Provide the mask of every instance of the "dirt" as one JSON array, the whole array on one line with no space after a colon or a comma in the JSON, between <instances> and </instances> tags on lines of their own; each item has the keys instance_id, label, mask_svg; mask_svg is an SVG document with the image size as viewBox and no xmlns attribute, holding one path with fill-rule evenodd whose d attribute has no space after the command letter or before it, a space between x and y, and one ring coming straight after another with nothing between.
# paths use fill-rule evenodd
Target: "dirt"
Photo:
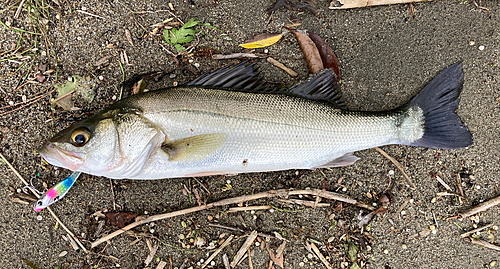
<instances>
[{"instance_id":1,"label":"dirt","mask_svg":"<svg viewBox=\"0 0 500 269\"><path fill-rule=\"evenodd\" d=\"M51 207L91 252L74 251L65 232L46 211L34 212L32 206L13 202L10 197L24 186L3 161L0 167L1 178L0 201L1 268L29 268L21 259L30 261L39 268L145 268L144 262L150 251L146 243L146 237L159 248L148 268L156 268L160 260L167 262L167 268L194 267L211 252L206 246L212 241L217 248L221 239L233 234L239 236L215 260L214 268L224 268L221 255L226 252L230 260L245 240L244 233L208 226L213 223L271 234L277 233L288 240L284 253L284 268L325 268L320 260L307 250L306 242L312 238L335 268L352 267L347 250L349 243L362 248L357 257L357 265L369 268L497 268L500 252L475 246L461 239L460 233L491 223L498 225L499 206L481 213L477 219L446 219L471 206L500 195L500 135L500 5L495 1L482 1L489 11L484 13L469 1L439 1L413 4L414 17L407 3L348 10L328 10L328 1L317 1L317 15L282 8L270 17L265 12L274 2L269 0L245 1L172 1L176 18L171 15L167 1L154 0L132 1L59 1L49 1L50 20L42 20L45 39L25 32L20 40L20 32L0 26L0 53L10 50L19 42L21 52L36 45L29 58L15 58L8 53L2 55L0 66L0 113L9 112L8 102L19 103L51 90L56 78L55 73L49 74L47 82L23 84L23 77L32 78L41 64L56 71L59 84L74 75L87 76L99 83L95 99L90 104L77 102L78 111L51 110L49 96L0 117L1 151L26 180L32 179L36 188L43 189L42 181L51 187L71 173L44 163L36 151L53 134L76 121L91 115L119 99L122 80L147 72L174 70L166 75L147 81L151 90L192 80L201 72L238 61L214 60L208 55L214 51L228 53L242 51L238 44L257 34L282 32L284 25L299 22L299 28L311 30L324 38L336 53L341 71L341 88L350 110L383 110L395 108L405 103L447 66L460 61L464 64L465 81L458 113L474 136L473 146L458 150L439 150L400 146L389 146L382 148L400 162L417 187L413 190L392 163L373 149L355 153L361 160L349 167L309 171L299 170L214 177L145 181L119 180L83 175L63 200ZM394 185L389 191L393 201L385 214L376 216L362 235L357 226L360 209L351 205L325 200L330 207L316 208L285 204L273 199L254 200L247 205L272 205L274 209L253 212L227 213L228 207L216 208L136 227L133 234L119 236L90 250L90 243L118 228L105 219L92 216L96 211L127 211L140 214L153 215L198 206L196 199L185 191L196 189L207 202L281 188L326 188L370 204L386 189L391 179ZM192 17L219 29L202 28L208 35L196 34L194 55L177 59L185 69L179 70L176 62L165 49L175 52L175 48L165 43L161 34L147 35L155 25L169 18L186 22ZM296 40L289 32L276 44L267 48L268 53L300 74L295 80L263 60L258 61L263 76L268 80L292 86L308 78L307 66ZM18 18L14 18L19 1L0 2L0 22L29 31L36 31L28 17L28 4L38 1L27 1ZM260 243L251 247L253 268L265 268L270 259L263 245L265 238L259 236ZM460 174L466 199L461 202L456 196L438 196L446 190L435 178L436 172L456 192L456 175ZM479 238L500 245L494 229L482 231ZM189 236L205 239L206 244L201 247L192 246ZM123 75L119 62L124 51L130 64L123 64ZM281 241L273 238L268 244L275 250ZM126 30L131 32L133 47L127 39ZM107 64L95 65L105 57L109 57ZM250 268L246 258L239 268ZM416 237L421 232L430 231L432 225L435 230Z\"/></svg>"}]
</instances>

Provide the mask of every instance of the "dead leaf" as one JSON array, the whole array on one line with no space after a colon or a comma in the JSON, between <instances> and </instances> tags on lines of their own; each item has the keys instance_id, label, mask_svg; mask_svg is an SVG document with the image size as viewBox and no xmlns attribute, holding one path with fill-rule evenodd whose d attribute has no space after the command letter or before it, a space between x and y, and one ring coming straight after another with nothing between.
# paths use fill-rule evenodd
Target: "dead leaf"
<instances>
[{"instance_id":1,"label":"dead leaf","mask_svg":"<svg viewBox=\"0 0 500 269\"><path fill-rule=\"evenodd\" d=\"M358 225L360 228L365 225L369 223L373 217L374 215L383 213L387 212L387 209L382 206L375 210L376 211L371 212L363 217L358 218L360 219Z\"/></svg>"},{"instance_id":2,"label":"dead leaf","mask_svg":"<svg viewBox=\"0 0 500 269\"><path fill-rule=\"evenodd\" d=\"M21 258L22 261L26 264L33 269L38 269L37 266L34 265L31 261Z\"/></svg>"},{"instance_id":3,"label":"dead leaf","mask_svg":"<svg viewBox=\"0 0 500 269\"><path fill-rule=\"evenodd\" d=\"M255 36L250 39L245 41L244 43L239 45L240 46L247 49L260 48L266 47L274 44L280 40L282 36L282 34L276 34L265 33Z\"/></svg>"},{"instance_id":4,"label":"dead leaf","mask_svg":"<svg viewBox=\"0 0 500 269\"><path fill-rule=\"evenodd\" d=\"M289 30L293 33L296 38L308 64L309 69L312 74L324 69L323 62L321 58L320 54L315 44L307 34L302 30L298 30L287 28Z\"/></svg>"},{"instance_id":5,"label":"dead leaf","mask_svg":"<svg viewBox=\"0 0 500 269\"><path fill-rule=\"evenodd\" d=\"M280 246L276 252L276 253L272 250L270 249L268 244L266 242L266 248L269 254L271 259L274 263L282 268L283 268L284 260L283 251L286 244L286 241L283 241L282 245Z\"/></svg>"},{"instance_id":6,"label":"dead leaf","mask_svg":"<svg viewBox=\"0 0 500 269\"><path fill-rule=\"evenodd\" d=\"M105 215L110 221L113 225L117 225L120 229L121 228L125 227L129 222L130 224L131 220L135 218L139 214L128 212L117 212L113 213L106 213L106 215Z\"/></svg>"},{"instance_id":7,"label":"dead leaf","mask_svg":"<svg viewBox=\"0 0 500 269\"><path fill-rule=\"evenodd\" d=\"M139 93L143 93L147 85L145 81L142 79L141 78L132 88L132 95L138 94Z\"/></svg>"},{"instance_id":8,"label":"dead leaf","mask_svg":"<svg viewBox=\"0 0 500 269\"><path fill-rule=\"evenodd\" d=\"M125 34L128 41L133 47L134 45L132 39L132 37L130 31L127 29L125 29Z\"/></svg>"},{"instance_id":9,"label":"dead leaf","mask_svg":"<svg viewBox=\"0 0 500 269\"><path fill-rule=\"evenodd\" d=\"M313 41L317 48L321 57L323 64L324 68L332 68L337 76L337 80L339 80L340 76L338 64L336 57L333 51L327 43L318 35L308 30L307 33L310 39Z\"/></svg>"},{"instance_id":10,"label":"dead leaf","mask_svg":"<svg viewBox=\"0 0 500 269\"><path fill-rule=\"evenodd\" d=\"M46 77L41 71L37 71L39 72L35 73L34 77L36 78L39 83L44 83L46 81Z\"/></svg>"}]
</instances>

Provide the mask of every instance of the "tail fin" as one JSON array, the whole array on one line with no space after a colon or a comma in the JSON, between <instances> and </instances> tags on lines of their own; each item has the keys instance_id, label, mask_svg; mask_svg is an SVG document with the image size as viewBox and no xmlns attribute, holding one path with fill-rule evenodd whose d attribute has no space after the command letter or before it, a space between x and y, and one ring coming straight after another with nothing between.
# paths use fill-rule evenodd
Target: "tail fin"
<instances>
[{"instance_id":1,"label":"tail fin","mask_svg":"<svg viewBox=\"0 0 500 269\"><path fill-rule=\"evenodd\" d=\"M421 138L408 144L408 145L425 147L429 148L452 149L467 147L472 144L473 139L471 134L455 112L458 106L463 83L463 72L461 63L456 63L446 69L434 78L430 83L426 85L422 91L409 102L407 109L418 107L422 111L424 119L424 132Z\"/></svg>"}]
</instances>

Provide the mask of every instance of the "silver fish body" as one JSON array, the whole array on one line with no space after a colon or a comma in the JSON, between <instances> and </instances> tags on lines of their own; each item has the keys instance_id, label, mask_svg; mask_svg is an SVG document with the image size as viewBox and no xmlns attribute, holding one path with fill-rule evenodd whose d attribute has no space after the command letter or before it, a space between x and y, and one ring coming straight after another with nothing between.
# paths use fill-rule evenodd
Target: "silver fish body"
<instances>
[{"instance_id":1,"label":"silver fish body","mask_svg":"<svg viewBox=\"0 0 500 269\"><path fill-rule=\"evenodd\" d=\"M221 88L204 87L205 82L189 86L164 89L133 96L116 103L98 114L61 132L49 141L39 152L49 163L90 174L118 179L122 178L137 179L153 179L240 173L342 166L354 163L357 158L351 154L359 150L390 144L400 144L432 147L455 148L469 145L472 140L468 131L462 124L452 109L444 109L444 113L454 113L452 119L445 119L445 127L453 119L455 129L460 128L459 140L448 135L443 140L441 131L426 138L429 125L433 126L436 116L430 116L432 121L426 122L429 112L427 107L418 103L418 99L424 99L420 94L404 108L380 113L362 112L353 112L340 109L332 102L312 100L291 94L271 93L260 93L256 91L238 91ZM303 86L319 87L317 82L324 82L332 79L334 75L325 70ZM74 139L83 138L77 134L86 131L89 139L82 145L76 145ZM457 83L457 77L444 77L461 86L461 79ZM224 74L223 78L232 78L233 74Z\"/></svg>"}]
</instances>

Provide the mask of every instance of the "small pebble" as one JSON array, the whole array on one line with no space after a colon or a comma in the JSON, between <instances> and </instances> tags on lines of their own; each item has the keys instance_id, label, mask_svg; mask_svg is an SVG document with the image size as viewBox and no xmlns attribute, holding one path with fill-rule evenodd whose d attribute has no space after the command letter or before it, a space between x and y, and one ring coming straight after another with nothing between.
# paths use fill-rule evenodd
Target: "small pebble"
<instances>
[{"instance_id":1,"label":"small pebble","mask_svg":"<svg viewBox=\"0 0 500 269\"><path fill-rule=\"evenodd\" d=\"M387 173L391 176L393 176L395 172L393 171L395 170L391 170Z\"/></svg>"},{"instance_id":2,"label":"small pebble","mask_svg":"<svg viewBox=\"0 0 500 269\"><path fill-rule=\"evenodd\" d=\"M414 203L414 199L410 199L409 201L412 205Z\"/></svg>"},{"instance_id":3,"label":"small pebble","mask_svg":"<svg viewBox=\"0 0 500 269\"><path fill-rule=\"evenodd\" d=\"M215 266L216 265L215 261L211 261L210 264L211 266Z\"/></svg>"},{"instance_id":4,"label":"small pebble","mask_svg":"<svg viewBox=\"0 0 500 269\"><path fill-rule=\"evenodd\" d=\"M193 59L189 59L188 61L189 63L193 63L195 61Z\"/></svg>"},{"instance_id":5,"label":"small pebble","mask_svg":"<svg viewBox=\"0 0 500 269\"><path fill-rule=\"evenodd\" d=\"M268 49L265 49L264 52L266 54L269 52Z\"/></svg>"},{"instance_id":6,"label":"small pebble","mask_svg":"<svg viewBox=\"0 0 500 269\"><path fill-rule=\"evenodd\" d=\"M367 244L366 249L368 252L371 251L372 248L369 244L368 246Z\"/></svg>"},{"instance_id":7,"label":"small pebble","mask_svg":"<svg viewBox=\"0 0 500 269\"><path fill-rule=\"evenodd\" d=\"M435 203L436 202L436 198L432 198L431 203Z\"/></svg>"},{"instance_id":8,"label":"small pebble","mask_svg":"<svg viewBox=\"0 0 500 269\"><path fill-rule=\"evenodd\" d=\"M327 242L329 243L333 242L335 238L333 236L329 238L328 238Z\"/></svg>"},{"instance_id":9,"label":"small pebble","mask_svg":"<svg viewBox=\"0 0 500 269\"><path fill-rule=\"evenodd\" d=\"M104 78L101 74L99 77L98 75L98 79L102 81Z\"/></svg>"},{"instance_id":10,"label":"small pebble","mask_svg":"<svg viewBox=\"0 0 500 269\"><path fill-rule=\"evenodd\" d=\"M385 253L383 254L388 254L389 252L388 248L387 250L386 248L383 252Z\"/></svg>"},{"instance_id":11,"label":"small pebble","mask_svg":"<svg viewBox=\"0 0 500 269\"><path fill-rule=\"evenodd\" d=\"M346 192L347 190L346 186L345 188L344 186L342 189L343 192Z\"/></svg>"},{"instance_id":12,"label":"small pebble","mask_svg":"<svg viewBox=\"0 0 500 269\"><path fill-rule=\"evenodd\" d=\"M42 216L40 215L39 215L35 218L39 221L43 220L42 219Z\"/></svg>"},{"instance_id":13,"label":"small pebble","mask_svg":"<svg viewBox=\"0 0 500 269\"><path fill-rule=\"evenodd\" d=\"M180 234L178 235L179 239L184 240L185 238L186 237L182 234Z\"/></svg>"},{"instance_id":14,"label":"small pebble","mask_svg":"<svg viewBox=\"0 0 500 269\"><path fill-rule=\"evenodd\" d=\"M299 171L296 171L295 174L297 177L299 175Z\"/></svg>"},{"instance_id":15,"label":"small pebble","mask_svg":"<svg viewBox=\"0 0 500 269\"><path fill-rule=\"evenodd\" d=\"M369 192L367 192L366 195L370 200L372 198L372 194Z\"/></svg>"},{"instance_id":16,"label":"small pebble","mask_svg":"<svg viewBox=\"0 0 500 269\"><path fill-rule=\"evenodd\" d=\"M178 85L178 82L173 82L173 85L174 87Z\"/></svg>"},{"instance_id":17,"label":"small pebble","mask_svg":"<svg viewBox=\"0 0 500 269\"><path fill-rule=\"evenodd\" d=\"M198 63L194 63L194 66L197 68L201 67L200 66L200 64Z\"/></svg>"},{"instance_id":18,"label":"small pebble","mask_svg":"<svg viewBox=\"0 0 500 269\"><path fill-rule=\"evenodd\" d=\"M176 74L170 74L169 77L170 78L172 79L176 77Z\"/></svg>"},{"instance_id":19,"label":"small pebble","mask_svg":"<svg viewBox=\"0 0 500 269\"><path fill-rule=\"evenodd\" d=\"M259 247L260 245L260 243L259 242L255 242L255 246Z\"/></svg>"},{"instance_id":20,"label":"small pebble","mask_svg":"<svg viewBox=\"0 0 500 269\"><path fill-rule=\"evenodd\" d=\"M200 259L200 261L202 264L205 260L204 259Z\"/></svg>"},{"instance_id":21,"label":"small pebble","mask_svg":"<svg viewBox=\"0 0 500 269\"><path fill-rule=\"evenodd\" d=\"M255 210L251 210L250 212L251 214L255 214Z\"/></svg>"},{"instance_id":22,"label":"small pebble","mask_svg":"<svg viewBox=\"0 0 500 269\"><path fill-rule=\"evenodd\" d=\"M402 249L406 250L407 249L407 245L405 244L403 244L402 247Z\"/></svg>"},{"instance_id":23,"label":"small pebble","mask_svg":"<svg viewBox=\"0 0 500 269\"><path fill-rule=\"evenodd\" d=\"M8 103L9 105L13 105L15 103L13 101L9 101Z\"/></svg>"},{"instance_id":24,"label":"small pebble","mask_svg":"<svg viewBox=\"0 0 500 269\"><path fill-rule=\"evenodd\" d=\"M213 219L213 217L209 215L208 217L207 217L209 221L212 221Z\"/></svg>"},{"instance_id":25,"label":"small pebble","mask_svg":"<svg viewBox=\"0 0 500 269\"><path fill-rule=\"evenodd\" d=\"M67 251L63 251L57 256L62 257L63 257L67 255L69 253Z\"/></svg>"},{"instance_id":26,"label":"small pebble","mask_svg":"<svg viewBox=\"0 0 500 269\"><path fill-rule=\"evenodd\" d=\"M481 186L477 185L476 188L476 189L480 190L478 189L481 189Z\"/></svg>"},{"instance_id":27,"label":"small pebble","mask_svg":"<svg viewBox=\"0 0 500 269\"><path fill-rule=\"evenodd\" d=\"M476 45L475 44L475 41L469 41L469 45L472 46Z\"/></svg>"},{"instance_id":28,"label":"small pebble","mask_svg":"<svg viewBox=\"0 0 500 269\"><path fill-rule=\"evenodd\" d=\"M60 15L58 14L56 14L56 19L59 20L60 20Z\"/></svg>"},{"instance_id":29,"label":"small pebble","mask_svg":"<svg viewBox=\"0 0 500 269\"><path fill-rule=\"evenodd\" d=\"M303 267L305 265L304 262L300 262L299 265L299 266Z\"/></svg>"},{"instance_id":30,"label":"small pebble","mask_svg":"<svg viewBox=\"0 0 500 269\"><path fill-rule=\"evenodd\" d=\"M150 229L150 233L153 234L155 230L154 229Z\"/></svg>"},{"instance_id":31,"label":"small pebble","mask_svg":"<svg viewBox=\"0 0 500 269\"><path fill-rule=\"evenodd\" d=\"M113 95L112 98L112 100L116 100L117 99L116 95Z\"/></svg>"},{"instance_id":32,"label":"small pebble","mask_svg":"<svg viewBox=\"0 0 500 269\"><path fill-rule=\"evenodd\" d=\"M477 48L481 51L485 49L485 46L482 46L482 45Z\"/></svg>"},{"instance_id":33,"label":"small pebble","mask_svg":"<svg viewBox=\"0 0 500 269\"><path fill-rule=\"evenodd\" d=\"M494 267L496 265L497 261L496 260L492 260L494 261L491 261L489 265L491 266L489 267Z\"/></svg>"},{"instance_id":34,"label":"small pebble","mask_svg":"<svg viewBox=\"0 0 500 269\"><path fill-rule=\"evenodd\" d=\"M231 180L227 180L226 182L227 184L231 184Z\"/></svg>"},{"instance_id":35,"label":"small pebble","mask_svg":"<svg viewBox=\"0 0 500 269\"><path fill-rule=\"evenodd\" d=\"M147 215L148 213L148 211L144 211L144 215Z\"/></svg>"},{"instance_id":36,"label":"small pebble","mask_svg":"<svg viewBox=\"0 0 500 269\"><path fill-rule=\"evenodd\" d=\"M403 211L401 211L401 215L406 215L406 213L403 209Z\"/></svg>"},{"instance_id":37,"label":"small pebble","mask_svg":"<svg viewBox=\"0 0 500 269\"><path fill-rule=\"evenodd\" d=\"M273 213L274 211L274 209L272 208L268 210L270 211L268 212Z\"/></svg>"},{"instance_id":38,"label":"small pebble","mask_svg":"<svg viewBox=\"0 0 500 269\"><path fill-rule=\"evenodd\" d=\"M494 225L493 227L492 225L492 229L496 231L497 229L498 231L498 226Z\"/></svg>"},{"instance_id":39,"label":"small pebble","mask_svg":"<svg viewBox=\"0 0 500 269\"><path fill-rule=\"evenodd\" d=\"M314 256L310 253L306 256L310 259L314 258L312 257Z\"/></svg>"},{"instance_id":40,"label":"small pebble","mask_svg":"<svg viewBox=\"0 0 500 269\"><path fill-rule=\"evenodd\" d=\"M114 265L118 268L120 268L122 266L119 264Z\"/></svg>"}]
</instances>

